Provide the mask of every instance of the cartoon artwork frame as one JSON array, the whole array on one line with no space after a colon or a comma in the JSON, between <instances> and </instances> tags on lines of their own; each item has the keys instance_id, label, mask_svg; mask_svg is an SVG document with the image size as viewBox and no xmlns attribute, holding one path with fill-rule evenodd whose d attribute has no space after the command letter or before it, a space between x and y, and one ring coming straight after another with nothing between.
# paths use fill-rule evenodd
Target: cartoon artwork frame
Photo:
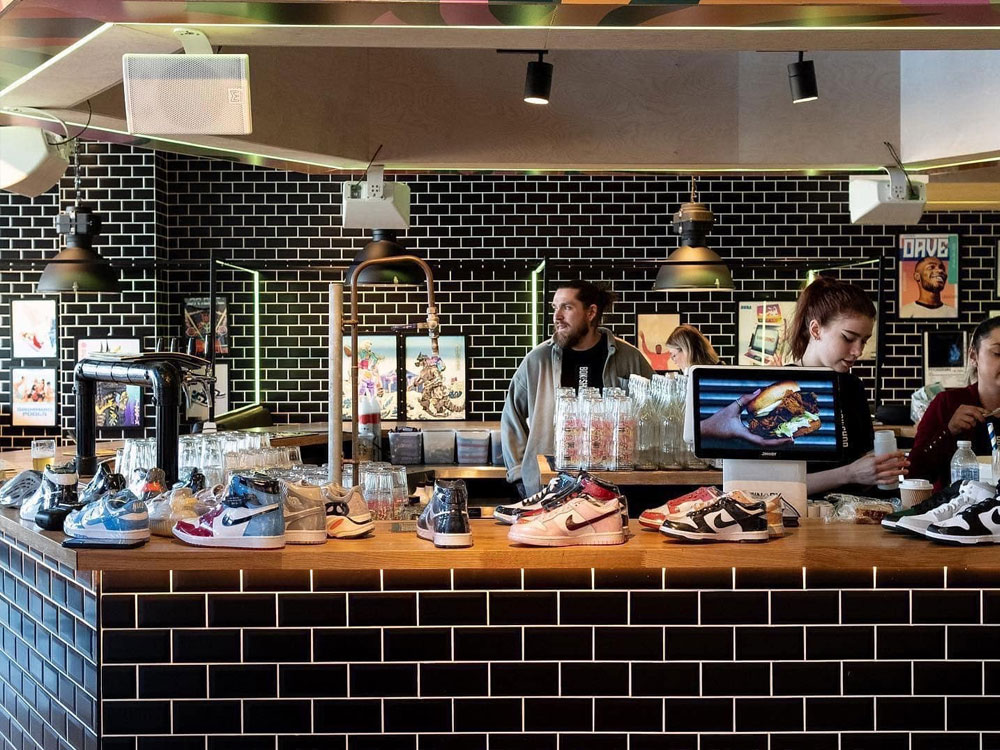
<instances>
[{"instance_id":1,"label":"cartoon artwork frame","mask_svg":"<svg viewBox=\"0 0 1000 750\"><path fill-rule=\"evenodd\" d=\"M59 395L58 368L50 366L16 366L10 368L10 387L11 425L37 428L57 427L59 423ZM21 378L29 382L39 378L51 384L53 398L42 401L44 407L33 405L38 403L28 399L26 389L17 387ZM17 391L24 391L25 396L19 400Z\"/></svg>"},{"instance_id":2,"label":"cartoon artwork frame","mask_svg":"<svg viewBox=\"0 0 1000 750\"><path fill-rule=\"evenodd\" d=\"M402 337L399 383L406 386L399 389L401 400L400 412L407 421L465 420L468 412L468 373L467 352L468 338L466 334L443 336L439 338L440 363L437 369L439 373L458 372L452 379L445 378L443 385L447 390L443 397L457 409L446 406L431 408L437 402L424 400L420 372L415 360L422 355L426 357L429 353L430 346L427 334L410 334Z\"/></svg>"},{"instance_id":3,"label":"cartoon artwork frame","mask_svg":"<svg viewBox=\"0 0 1000 750\"><path fill-rule=\"evenodd\" d=\"M957 320L960 316L960 276L961 268L959 235L954 233L900 234L897 249L898 272L897 283L896 316L897 320ZM942 306L939 311L916 304L920 293L920 285L914 278L917 264L925 257L936 257L946 261L947 278L944 286L937 296Z\"/></svg>"},{"instance_id":4,"label":"cartoon artwork frame","mask_svg":"<svg viewBox=\"0 0 1000 750\"><path fill-rule=\"evenodd\" d=\"M145 426L143 386L119 383L99 382L95 384L95 423L98 434L104 437L111 436L131 437L140 434ZM88 336L77 338L74 343L74 350L77 362L93 354L141 354L142 340L136 337L98 337ZM117 423L107 424L108 414L113 414L112 420ZM118 407L123 404L125 408L120 411Z\"/></svg>"},{"instance_id":5,"label":"cartoon artwork frame","mask_svg":"<svg viewBox=\"0 0 1000 750\"><path fill-rule=\"evenodd\" d=\"M675 329L681 325L681 317L679 313L636 313L636 326L635 345L657 373L661 373L679 370L666 348L666 340ZM661 346L661 353L657 353L650 347Z\"/></svg>"},{"instance_id":6,"label":"cartoon artwork frame","mask_svg":"<svg viewBox=\"0 0 1000 750\"><path fill-rule=\"evenodd\" d=\"M27 296L10 300L11 359L16 360L59 360L59 319L58 300L52 297ZM31 331L30 327L38 328L38 326L28 326L24 323L30 320L41 321L41 327L50 329L46 331L39 330ZM35 343L29 343L29 335ZM39 340L40 335L44 340Z\"/></svg>"},{"instance_id":7,"label":"cartoon artwork frame","mask_svg":"<svg viewBox=\"0 0 1000 750\"><path fill-rule=\"evenodd\" d=\"M191 340L195 341L192 354L205 358L207 350L203 341L205 336L200 333L202 327L194 316L208 314L211 297L207 296L184 297L181 304L183 340L187 351ZM230 354L228 306L227 296L215 296L216 313L214 339L215 351L216 356L225 356ZM207 319L204 323L207 330Z\"/></svg>"},{"instance_id":8,"label":"cartoon artwork frame","mask_svg":"<svg viewBox=\"0 0 1000 750\"><path fill-rule=\"evenodd\" d=\"M380 358L377 366L385 359L384 367L379 367L374 374L364 364L368 358L359 356L359 393L363 395L370 390L376 374L383 393L379 400L382 407L381 420L396 420L400 412L400 343L398 334L381 334L359 331L358 338L360 356L367 351L366 344L371 344L371 352ZM351 338L345 335L343 345L342 416L345 421L350 421L352 417L351 358L350 354Z\"/></svg>"}]
</instances>

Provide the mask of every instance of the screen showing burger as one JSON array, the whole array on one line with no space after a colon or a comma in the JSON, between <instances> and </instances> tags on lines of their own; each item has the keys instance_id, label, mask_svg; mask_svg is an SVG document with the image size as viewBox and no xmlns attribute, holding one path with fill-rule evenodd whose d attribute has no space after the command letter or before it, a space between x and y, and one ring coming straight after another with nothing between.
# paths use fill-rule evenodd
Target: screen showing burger
<instances>
[{"instance_id":1,"label":"screen showing burger","mask_svg":"<svg viewBox=\"0 0 1000 750\"><path fill-rule=\"evenodd\" d=\"M715 367L700 367L690 370L691 412L694 418L695 454L704 458L747 458L829 461L838 461L844 449L836 373L830 370L809 368Z\"/></svg>"}]
</instances>

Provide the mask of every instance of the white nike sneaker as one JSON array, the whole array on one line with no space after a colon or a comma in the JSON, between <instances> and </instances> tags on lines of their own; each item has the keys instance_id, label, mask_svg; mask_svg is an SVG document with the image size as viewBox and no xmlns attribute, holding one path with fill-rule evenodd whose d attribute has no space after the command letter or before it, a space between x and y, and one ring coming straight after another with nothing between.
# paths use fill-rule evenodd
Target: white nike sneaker
<instances>
[{"instance_id":1,"label":"white nike sneaker","mask_svg":"<svg viewBox=\"0 0 1000 750\"><path fill-rule=\"evenodd\" d=\"M964 494L966 488L963 483L961 494L949 502L932 509L922 514L907 516L900 518L896 526L896 531L902 531L921 536L925 536L928 528L932 525L936 525L951 518L966 508L975 503L989 498L984 496L978 500L970 495L981 495L981 490L970 488L969 494ZM994 494L991 488L989 497Z\"/></svg>"},{"instance_id":2,"label":"white nike sneaker","mask_svg":"<svg viewBox=\"0 0 1000 750\"><path fill-rule=\"evenodd\" d=\"M177 538L191 545L263 549L274 549L283 547L285 543L284 524L282 509L284 492L277 479L258 474L250 476L233 475L223 502L213 509L197 518L180 520L175 523L172 534Z\"/></svg>"}]
</instances>

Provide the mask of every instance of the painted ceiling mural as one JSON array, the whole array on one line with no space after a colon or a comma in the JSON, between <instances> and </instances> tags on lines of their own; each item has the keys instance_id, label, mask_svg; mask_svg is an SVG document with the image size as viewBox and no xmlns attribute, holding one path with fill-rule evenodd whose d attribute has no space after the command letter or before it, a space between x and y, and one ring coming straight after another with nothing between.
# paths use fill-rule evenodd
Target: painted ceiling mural
<instances>
[{"instance_id":1,"label":"painted ceiling mural","mask_svg":"<svg viewBox=\"0 0 1000 750\"><path fill-rule=\"evenodd\" d=\"M871 0L848 3L837 0L818 5L796 0L758 0L750 4L733 0L705 0L701 2L680 2L676 0L639 0L619 4L584 0L564 0L560 2L531 2L484 0L382 0L311 2L142 2L138 0L0 0L0 90L106 23L251 24L465 27L607 27L630 28L710 27L811 28L828 26L881 28L966 26L1000 26L1000 0L907 0Z\"/></svg>"}]
</instances>

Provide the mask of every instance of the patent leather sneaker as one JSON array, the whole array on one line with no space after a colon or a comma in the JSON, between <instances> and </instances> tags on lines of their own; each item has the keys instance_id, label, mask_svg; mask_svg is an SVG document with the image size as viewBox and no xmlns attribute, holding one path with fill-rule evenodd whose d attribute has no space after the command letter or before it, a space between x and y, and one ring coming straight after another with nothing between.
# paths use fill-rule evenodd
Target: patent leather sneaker
<instances>
[{"instance_id":1,"label":"patent leather sneaker","mask_svg":"<svg viewBox=\"0 0 1000 750\"><path fill-rule=\"evenodd\" d=\"M468 495L464 480L436 480L431 499L417 521L417 534L420 538L431 541L438 547L444 548L467 547L472 546L471 526L468 514Z\"/></svg>"},{"instance_id":2,"label":"patent leather sneaker","mask_svg":"<svg viewBox=\"0 0 1000 750\"><path fill-rule=\"evenodd\" d=\"M686 512L667 516L660 528L661 533L674 538L691 541L766 541L769 535L768 530L767 505L762 501L745 504L731 494L724 494L714 501L698 506Z\"/></svg>"},{"instance_id":3,"label":"patent leather sneaker","mask_svg":"<svg viewBox=\"0 0 1000 750\"><path fill-rule=\"evenodd\" d=\"M198 468L192 467L186 467L180 470L180 474L178 484L187 488L194 494L195 494L206 488L206 477Z\"/></svg>"},{"instance_id":4,"label":"patent leather sneaker","mask_svg":"<svg viewBox=\"0 0 1000 750\"><path fill-rule=\"evenodd\" d=\"M580 483L579 478L565 472L561 472L551 479L542 490L518 502L504 505L499 505L494 509L493 516L495 520L508 525L515 523L522 515L540 513L543 509L543 503L561 497L565 497L580 489Z\"/></svg>"},{"instance_id":5,"label":"patent leather sneaker","mask_svg":"<svg viewBox=\"0 0 1000 750\"><path fill-rule=\"evenodd\" d=\"M4 484L0 490L0 507L18 508L37 491L42 481L42 472L30 469L21 472Z\"/></svg>"},{"instance_id":6,"label":"patent leather sneaker","mask_svg":"<svg viewBox=\"0 0 1000 750\"><path fill-rule=\"evenodd\" d=\"M892 531L904 531L897 526L902 519L909 516L920 515L952 501L959 496L963 480L957 480L949 486L942 489L923 501L908 508L886 515L880 523L883 528Z\"/></svg>"},{"instance_id":7,"label":"patent leather sneaker","mask_svg":"<svg viewBox=\"0 0 1000 750\"><path fill-rule=\"evenodd\" d=\"M21 519L30 522L34 522L36 513L43 508L50 508L59 505L65 505L72 506L78 503L77 487L78 477L74 462L70 462L57 466L50 465L45 467L40 484L35 492L22 503L19 513Z\"/></svg>"},{"instance_id":8,"label":"patent leather sneaker","mask_svg":"<svg viewBox=\"0 0 1000 750\"><path fill-rule=\"evenodd\" d=\"M928 528L932 525L938 525L942 522L954 516L969 506L996 496L994 488L984 482L965 480L959 488L959 494L951 500L920 514L907 516L899 519L895 530L903 531L920 536L925 536Z\"/></svg>"},{"instance_id":9,"label":"patent leather sneaker","mask_svg":"<svg viewBox=\"0 0 1000 750\"><path fill-rule=\"evenodd\" d=\"M607 499L596 498L586 493L582 493L541 515L523 518L509 528L508 537L511 542L536 546L560 547L582 545L613 545L625 543L627 538L623 524L623 503L619 497Z\"/></svg>"},{"instance_id":10,"label":"patent leather sneaker","mask_svg":"<svg viewBox=\"0 0 1000 750\"><path fill-rule=\"evenodd\" d=\"M130 543L148 540L150 536L148 510L146 504L127 489L113 495L107 494L83 507L68 514L63 525L63 531L67 536L110 542Z\"/></svg>"},{"instance_id":11,"label":"patent leather sneaker","mask_svg":"<svg viewBox=\"0 0 1000 750\"><path fill-rule=\"evenodd\" d=\"M374 518L358 485L349 489L332 483L319 487L325 506L325 521L326 535L330 538L357 538L373 532L375 528Z\"/></svg>"},{"instance_id":12,"label":"patent leather sneaker","mask_svg":"<svg viewBox=\"0 0 1000 750\"><path fill-rule=\"evenodd\" d=\"M86 504L95 501L111 489L108 483L113 474L109 467L108 462L103 462L98 465L96 472L83 489L79 491L79 503Z\"/></svg>"},{"instance_id":13,"label":"patent leather sneaker","mask_svg":"<svg viewBox=\"0 0 1000 750\"><path fill-rule=\"evenodd\" d=\"M192 545L242 548L271 549L283 547L285 542L283 512L283 490L278 480L259 474L248 476L234 474L221 504L197 518L181 520L174 525L173 533L176 538Z\"/></svg>"},{"instance_id":14,"label":"patent leather sneaker","mask_svg":"<svg viewBox=\"0 0 1000 750\"><path fill-rule=\"evenodd\" d=\"M1000 498L994 497L968 506L950 518L929 526L925 533L926 538L939 542L959 545L1000 544Z\"/></svg>"},{"instance_id":15,"label":"patent leather sneaker","mask_svg":"<svg viewBox=\"0 0 1000 750\"><path fill-rule=\"evenodd\" d=\"M640 526L647 529L658 530L667 516L682 510L690 509L695 503L713 501L722 494L717 488L709 486L699 488L691 492L671 500L659 506L643 511L638 518Z\"/></svg>"}]
</instances>

